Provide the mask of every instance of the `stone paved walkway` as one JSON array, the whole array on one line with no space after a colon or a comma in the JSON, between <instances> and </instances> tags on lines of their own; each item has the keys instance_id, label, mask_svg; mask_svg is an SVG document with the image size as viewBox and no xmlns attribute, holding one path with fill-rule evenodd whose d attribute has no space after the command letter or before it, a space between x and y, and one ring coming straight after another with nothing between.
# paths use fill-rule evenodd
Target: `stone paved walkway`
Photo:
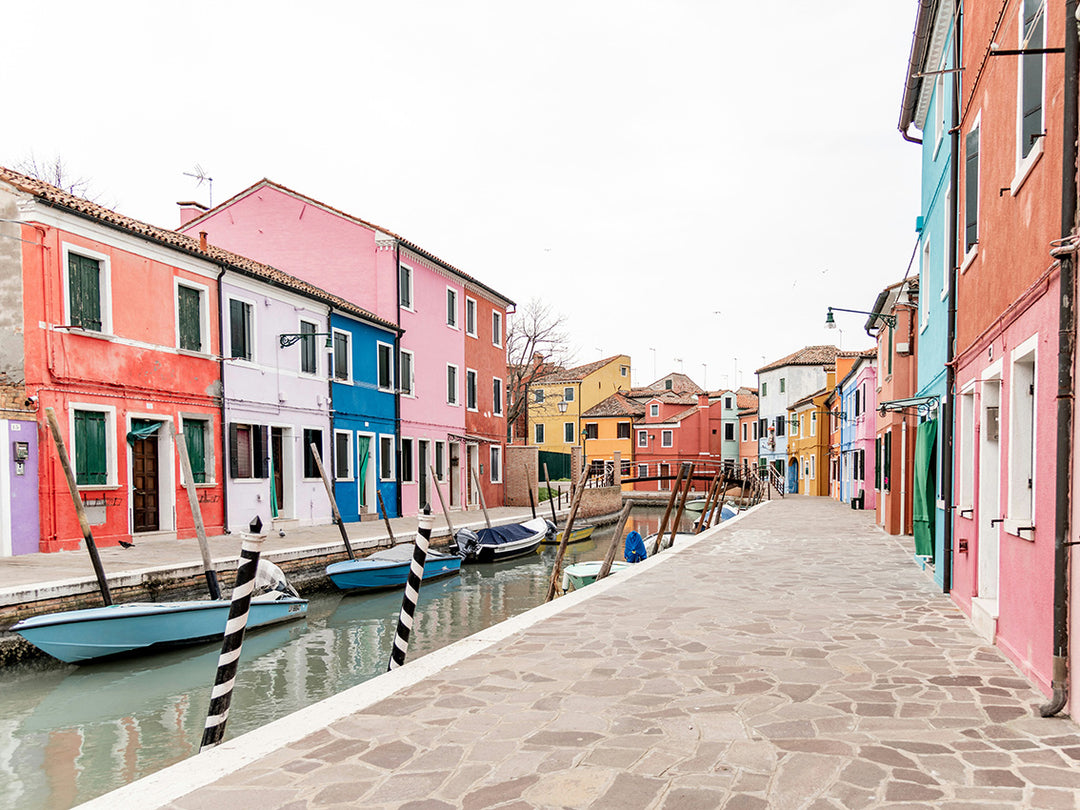
<instances>
[{"instance_id":1,"label":"stone paved walkway","mask_svg":"<svg viewBox=\"0 0 1080 810\"><path fill-rule=\"evenodd\" d=\"M409 810L562 808L669 809L928 807L975 810L1080 807L1080 729L1069 718L1041 719L1033 707L1044 701L994 648L982 644L959 611L913 563L907 544L878 532L871 516L825 499L791 498L766 505L620 583L336 722L168 805L179 810L210 808L405 808Z\"/></svg>"}]
</instances>

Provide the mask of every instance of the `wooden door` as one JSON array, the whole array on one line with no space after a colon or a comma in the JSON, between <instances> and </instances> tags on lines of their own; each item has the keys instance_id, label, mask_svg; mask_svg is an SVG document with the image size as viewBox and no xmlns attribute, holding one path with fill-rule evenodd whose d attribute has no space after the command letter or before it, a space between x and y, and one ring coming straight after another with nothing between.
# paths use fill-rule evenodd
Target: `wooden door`
<instances>
[{"instance_id":1,"label":"wooden door","mask_svg":"<svg viewBox=\"0 0 1080 810\"><path fill-rule=\"evenodd\" d=\"M158 437L154 435L147 438L136 439L132 448L133 528L134 532L158 531L159 524Z\"/></svg>"},{"instance_id":2,"label":"wooden door","mask_svg":"<svg viewBox=\"0 0 1080 810\"><path fill-rule=\"evenodd\" d=\"M274 500L273 504L276 508L274 517L286 517L288 512L284 501L285 490L284 485L284 443L283 428L271 428L271 472Z\"/></svg>"}]
</instances>

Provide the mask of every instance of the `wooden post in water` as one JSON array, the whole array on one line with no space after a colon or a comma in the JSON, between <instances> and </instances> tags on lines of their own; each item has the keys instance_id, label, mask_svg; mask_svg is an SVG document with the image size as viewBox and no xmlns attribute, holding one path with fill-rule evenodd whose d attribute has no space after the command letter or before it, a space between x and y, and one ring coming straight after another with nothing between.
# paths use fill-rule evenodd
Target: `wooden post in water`
<instances>
[{"instance_id":1,"label":"wooden post in water","mask_svg":"<svg viewBox=\"0 0 1080 810\"><path fill-rule=\"evenodd\" d=\"M548 499L551 510L553 524L557 523L556 511L554 498L552 494L552 490L549 475L547 464L545 462L543 466L546 486L548 494ZM561 491L560 493L560 507L561 505Z\"/></svg>"},{"instance_id":2,"label":"wooden post in water","mask_svg":"<svg viewBox=\"0 0 1080 810\"><path fill-rule=\"evenodd\" d=\"M654 552L660 550L661 540L666 530L671 512L676 499L680 490L684 473L684 467L680 464L667 506L661 520L657 534L657 543Z\"/></svg>"},{"instance_id":3,"label":"wooden post in water","mask_svg":"<svg viewBox=\"0 0 1080 810\"><path fill-rule=\"evenodd\" d=\"M396 545L396 541L390 522L383 498L380 491L376 488L376 492L378 504L381 511L385 526L388 533L390 546Z\"/></svg>"},{"instance_id":4,"label":"wooden post in water","mask_svg":"<svg viewBox=\"0 0 1080 810\"><path fill-rule=\"evenodd\" d=\"M710 484L707 490L705 502L698 521L695 533L700 533L707 526L711 516L711 509L715 501L716 492L721 475L721 473L717 472Z\"/></svg>"},{"instance_id":5,"label":"wooden post in water","mask_svg":"<svg viewBox=\"0 0 1080 810\"><path fill-rule=\"evenodd\" d=\"M572 530L587 478L587 470L583 470L578 483L575 487L571 500L570 510L556 556L547 596L545 601L551 601L556 594L558 586L562 563Z\"/></svg>"},{"instance_id":6,"label":"wooden post in water","mask_svg":"<svg viewBox=\"0 0 1080 810\"><path fill-rule=\"evenodd\" d=\"M622 533L633 505L632 501L628 499L624 505L617 522L616 527L609 546L600 569L596 578L596 582L606 577L609 573L618 548L622 543Z\"/></svg>"},{"instance_id":7,"label":"wooden post in water","mask_svg":"<svg viewBox=\"0 0 1080 810\"><path fill-rule=\"evenodd\" d=\"M455 541L455 531L451 519L433 466L431 466L431 471L433 479L433 486L438 496L445 518L450 535L452 545Z\"/></svg>"},{"instance_id":8,"label":"wooden post in water","mask_svg":"<svg viewBox=\"0 0 1080 810\"><path fill-rule=\"evenodd\" d=\"M536 506L531 479L528 488L528 493L529 495L530 507L533 520L537 517L536 512Z\"/></svg>"},{"instance_id":9,"label":"wooden post in water","mask_svg":"<svg viewBox=\"0 0 1080 810\"><path fill-rule=\"evenodd\" d=\"M48 406L44 412L58 452L59 458L75 508L81 529L102 596L104 604L108 606L113 604L108 584L85 510L70 463L65 444L60 432L54 409Z\"/></svg>"},{"instance_id":10,"label":"wooden post in water","mask_svg":"<svg viewBox=\"0 0 1080 810\"><path fill-rule=\"evenodd\" d=\"M491 524L486 506L486 502L482 490L477 472L475 469L470 469L477 491L480 503L483 513L486 526L490 531L491 528Z\"/></svg>"},{"instance_id":11,"label":"wooden post in water","mask_svg":"<svg viewBox=\"0 0 1080 810\"><path fill-rule=\"evenodd\" d=\"M670 527L670 534L668 542L662 548L670 547L674 543L676 534L688 499L693 477L693 464L691 463L686 475L684 489L676 513L675 517ZM658 537L658 551L661 547L662 537Z\"/></svg>"},{"instance_id":12,"label":"wooden post in water","mask_svg":"<svg viewBox=\"0 0 1080 810\"><path fill-rule=\"evenodd\" d=\"M339 512L331 483L324 469L317 444L313 442L309 445L318 471L323 482L331 505L333 521L337 524L346 551L350 560L355 560L356 558Z\"/></svg>"},{"instance_id":13,"label":"wooden post in water","mask_svg":"<svg viewBox=\"0 0 1080 810\"><path fill-rule=\"evenodd\" d=\"M181 465L181 469L184 479L184 484L194 522L210 598L216 600L221 598L220 588L209 550L205 527L203 522L185 437L183 432L177 433L170 422L169 431L177 450Z\"/></svg>"}]
</instances>

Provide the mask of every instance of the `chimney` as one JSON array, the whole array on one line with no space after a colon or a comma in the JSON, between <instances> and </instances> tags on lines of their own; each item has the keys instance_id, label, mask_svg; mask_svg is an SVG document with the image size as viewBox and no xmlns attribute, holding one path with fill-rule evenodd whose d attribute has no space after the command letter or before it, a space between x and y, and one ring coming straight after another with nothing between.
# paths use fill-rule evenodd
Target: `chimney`
<instances>
[{"instance_id":1,"label":"chimney","mask_svg":"<svg viewBox=\"0 0 1080 810\"><path fill-rule=\"evenodd\" d=\"M206 252L207 248L207 239L208 233L205 231L199 231L199 241L200 249Z\"/></svg>"},{"instance_id":2,"label":"chimney","mask_svg":"<svg viewBox=\"0 0 1080 810\"><path fill-rule=\"evenodd\" d=\"M180 228L182 228L190 222L200 216L209 209L205 206L195 201L182 201L177 203L180 209Z\"/></svg>"}]
</instances>

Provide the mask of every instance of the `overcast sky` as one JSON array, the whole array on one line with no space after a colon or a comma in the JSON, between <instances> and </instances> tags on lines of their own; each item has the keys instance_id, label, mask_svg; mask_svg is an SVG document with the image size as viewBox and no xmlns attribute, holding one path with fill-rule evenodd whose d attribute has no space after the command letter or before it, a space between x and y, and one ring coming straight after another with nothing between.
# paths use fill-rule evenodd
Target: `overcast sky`
<instances>
[{"instance_id":1,"label":"overcast sky","mask_svg":"<svg viewBox=\"0 0 1080 810\"><path fill-rule=\"evenodd\" d=\"M740 3L699 0L548 0L544 3L405 0L370 2L57 3L38 0L4 6L0 72L6 98L0 162L11 167L32 153L40 160L61 155L71 172L89 179L105 204L159 226L176 227L178 200L209 202L208 189L184 174L200 164L212 177L216 203L266 177L401 234L521 304L540 296L565 315L582 364L617 352L631 354L635 385L680 369L711 389L753 380L753 370L806 344L836 342L840 333L823 329L826 306L869 310L881 288L904 277L915 243L919 147L903 142L896 130L916 0ZM860 315L838 315L845 349L870 346Z\"/></svg>"}]
</instances>

